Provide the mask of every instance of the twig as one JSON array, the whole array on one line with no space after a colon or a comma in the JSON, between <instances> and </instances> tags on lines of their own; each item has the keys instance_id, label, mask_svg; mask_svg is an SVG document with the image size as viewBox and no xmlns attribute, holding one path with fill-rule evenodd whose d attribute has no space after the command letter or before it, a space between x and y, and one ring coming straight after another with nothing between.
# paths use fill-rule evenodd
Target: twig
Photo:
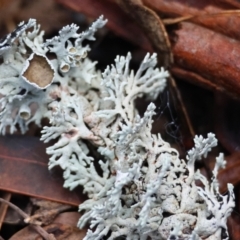
<instances>
[{"instance_id":1,"label":"twig","mask_svg":"<svg viewBox=\"0 0 240 240\"><path fill-rule=\"evenodd\" d=\"M56 240L56 239L52 234L48 234L41 226L37 225L35 225L40 223L36 223L34 224L32 223L29 225L36 230L45 240ZM13 209L21 215L24 219L25 221L25 219L29 219L30 216L23 211L18 207L10 202L5 200L1 198L0 197L0 202L7 204Z\"/></svg>"},{"instance_id":2,"label":"twig","mask_svg":"<svg viewBox=\"0 0 240 240\"><path fill-rule=\"evenodd\" d=\"M8 206L7 204L1 204L0 207L0 231L2 226L2 225L5 218L7 212ZM10 201L12 194L8 192L5 192L3 198L8 201ZM0 239L1 240L1 237Z\"/></svg>"}]
</instances>

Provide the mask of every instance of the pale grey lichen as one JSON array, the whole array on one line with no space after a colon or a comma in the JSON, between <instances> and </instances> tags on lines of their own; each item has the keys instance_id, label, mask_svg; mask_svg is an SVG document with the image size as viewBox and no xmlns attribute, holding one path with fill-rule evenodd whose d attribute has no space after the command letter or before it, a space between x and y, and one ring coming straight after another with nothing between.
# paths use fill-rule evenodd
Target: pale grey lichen
<instances>
[{"instance_id":1,"label":"pale grey lichen","mask_svg":"<svg viewBox=\"0 0 240 240\"><path fill-rule=\"evenodd\" d=\"M80 205L79 210L84 212L77 225L81 227L90 224L85 240L116 239L122 238L132 240L160 239L165 240L195 240L204 239L211 240L228 239L226 220L234 206L233 186L228 184L228 195L220 195L217 177L218 170L225 166L224 156L220 153L213 171L213 177L210 183L200 172L195 170L195 162L207 156L208 152L218 143L213 133L209 133L206 139L196 136L194 140L196 146L189 151L185 161L179 158L179 152L161 138L160 134L152 134L151 131L155 105L151 102L141 118L135 106L135 99L142 96L151 101L156 99L158 95L166 87L166 78L170 75L162 68L158 70L156 54L147 54L137 71L130 70L129 65L131 58L130 52L126 57L117 56L114 64L108 67L102 74L95 69L95 63L86 57L90 46L83 46L83 40L94 40L94 33L105 24L102 16L87 30L79 35L77 25L66 26L59 32L59 36L45 41L35 20L19 24L16 30L0 41L0 91L1 95L0 122L0 130L3 134L7 132L13 133L19 127L22 133L26 132L31 121L39 125L42 118L49 118L49 125L43 127L41 140L47 142L56 138L56 143L46 149L50 156L49 169L59 165L63 170L64 186L71 190L80 185L90 199ZM196 185L195 180L201 180L203 188ZM48 59L48 53L55 53L55 58ZM94 150L100 154L100 160Z\"/></svg>"}]
</instances>

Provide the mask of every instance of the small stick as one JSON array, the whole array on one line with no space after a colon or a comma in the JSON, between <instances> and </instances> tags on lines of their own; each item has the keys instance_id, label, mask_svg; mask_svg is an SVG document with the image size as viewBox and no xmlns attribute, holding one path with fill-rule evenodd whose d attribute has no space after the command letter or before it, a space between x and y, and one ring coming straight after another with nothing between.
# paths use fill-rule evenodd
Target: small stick
<instances>
[{"instance_id":1,"label":"small stick","mask_svg":"<svg viewBox=\"0 0 240 240\"><path fill-rule=\"evenodd\" d=\"M32 224L29 225L36 230L45 240L56 240L56 238L51 234L49 234L40 226L32 223ZM1 198L0 197L0 202L4 203L8 205L17 212L25 219L29 219L31 217L23 211L18 207L10 202ZM37 224L39 224L38 222Z\"/></svg>"},{"instance_id":2,"label":"small stick","mask_svg":"<svg viewBox=\"0 0 240 240\"><path fill-rule=\"evenodd\" d=\"M5 218L7 212L8 206L7 204L1 204L0 207L0 230L1 230L3 222ZM8 201L10 201L12 194L8 192L5 192L3 198L4 199ZM1 240L1 237L0 239Z\"/></svg>"}]
</instances>

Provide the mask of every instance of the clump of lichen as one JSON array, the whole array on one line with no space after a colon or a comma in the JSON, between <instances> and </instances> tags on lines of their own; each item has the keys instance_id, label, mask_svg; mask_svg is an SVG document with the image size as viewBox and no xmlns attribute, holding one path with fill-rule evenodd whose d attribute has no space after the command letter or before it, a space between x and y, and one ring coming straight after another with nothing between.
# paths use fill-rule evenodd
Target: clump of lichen
<instances>
[{"instance_id":1,"label":"clump of lichen","mask_svg":"<svg viewBox=\"0 0 240 240\"><path fill-rule=\"evenodd\" d=\"M226 164L222 154L217 157L211 183L198 171L194 167L195 161L207 156L208 152L218 143L214 135L209 133L205 140L202 136L194 138L195 146L187 155L186 161L179 158L179 153L161 138L160 134L151 134L152 120L156 106L151 102L141 118L134 104L137 97L145 97L152 102L165 87L168 72L158 68L156 54L147 54L136 73L129 69L131 54L124 57L117 56L113 65L108 66L102 74L94 68L96 64L87 57L89 46L83 46L83 40L95 40L94 33L105 24L106 20L101 17L84 33L77 33L78 27L73 24L62 29L57 37L44 41L40 26L32 19L27 23L20 23L16 30L0 41L0 94L0 131L4 134L9 131L13 134L18 125L22 133L26 132L30 123L34 122L40 126L42 117L48 118L51 125L43 127L41 140L48 142L53 139L57 140L55 144L47 148L47 153L51 156L49 160L49 169L59 165L63 170L64 187L71 189L81 185L89 199L79 206L84 213L78 224L80 228L90 222L90 228L84 240L110 239L122 238L134 240L159 239L165 240L182 239L190 240L205 239L212 240L228 239L226 221L234 206L233 186L228 184L228 195L222 196L219 192L217 177L218 170ZM94 159L90 153L86 142L93 145L93 149L101 154L101 159ZM199 180L204 184L203 188L197 187L194 180ZM54 53L56 58L48 59L48 53Z\"/></svg>"}]
</instances>

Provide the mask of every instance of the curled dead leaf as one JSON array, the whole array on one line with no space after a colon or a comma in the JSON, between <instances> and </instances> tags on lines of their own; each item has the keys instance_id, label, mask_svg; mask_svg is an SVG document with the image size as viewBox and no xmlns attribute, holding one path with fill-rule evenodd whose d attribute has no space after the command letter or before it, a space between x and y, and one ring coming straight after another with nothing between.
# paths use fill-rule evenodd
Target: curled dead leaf
<instances>
[{"instance_id":1,"label":"curled dead leaf","mask_svg":"<svg viewBox=\"0 0 240 240\"><path fill-rule=\"evenodd\" d=\"M115 0L127 14L135 20L135 21L140 27L148 38L152 45L154 50L158 53L158 61L161 66L168 67L173 61L173 57L171 51L171 47L165 27L160 18L154 11L147 7L143 5L142 0Z\"/></svg>"},{"instance_id":2,"label":"curled dead leaf","mask_svg":"<svg viewBox=\"0 0 240 240\"><path fill-rule=\"evenodd\" d=\"M187 22L183 22L178 29L171 33L172 39L173 50L176 66L187 71L193 72L209 82L206 86L221 90L233 95L238 96L240 95L240 42L227 37L213 31L192 23ZM203 81L199 82L195 82L193 83L202 85ZM177 77L179 72L175 72Z\"/></svg>"}]
</instances>

